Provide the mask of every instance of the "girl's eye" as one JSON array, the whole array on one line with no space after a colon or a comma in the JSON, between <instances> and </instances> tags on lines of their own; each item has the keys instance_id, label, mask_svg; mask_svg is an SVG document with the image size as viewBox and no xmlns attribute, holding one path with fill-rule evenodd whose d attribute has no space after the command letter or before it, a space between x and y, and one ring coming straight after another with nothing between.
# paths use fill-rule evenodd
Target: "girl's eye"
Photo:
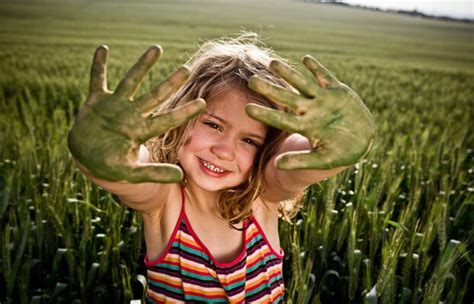
<instances>
[{"instance_id":1,"label":"girl's eye","mask_svg":"<svg viewBox=\"0 0 474 304\"><path fill-rule=\"evenodd\" d=\"M221 127L217 124L213 122L207 121L205 121L204 124L212 128L220 131L221 129Z\"/></svg>"},{"instance_id":2,"label":"girl's eye","mask_svg":"<svg viewBox=\"0 0 474 304\"><path fill-rule=\"evenodd\" d=\"M257 147L255 148L259 148L260 146L259 144L252 140L248 138L244 138L243 141L248 144Z\"/></svg>"}]
</instances>

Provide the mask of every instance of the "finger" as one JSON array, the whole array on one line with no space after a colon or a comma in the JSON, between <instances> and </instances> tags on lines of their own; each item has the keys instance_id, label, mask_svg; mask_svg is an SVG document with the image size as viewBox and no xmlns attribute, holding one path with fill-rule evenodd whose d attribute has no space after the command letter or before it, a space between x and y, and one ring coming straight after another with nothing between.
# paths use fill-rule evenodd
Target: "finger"
<instances>
[{"instance_id":1,"label":"finger","mask_svg":"<svg viewBox=\"0 0 474 304\"><path fill-rule=\"evenodd\" d=\"M161 83L157 86L150 92L142 96L134 101L139 110L141 114L146 114L150 112L156 108L161 103L166 100L175 92L180 88L189 77L190 73L189 69L183 66L176 71L166 80Z\"/></svg>"},{"instance_id":2,"label":"finger","mask_svg":"<svg viewBox=\"0 0 474 304\"><path fill-rule=\"evenodd\" d=\"M115 89L115 94L123 96L127 98L131 99L143 81L146 74L162 54L162 50L159 45L155 45L150 47L130 69L124 78L119 84L116 90Z\"/></svg>"},{"instance_id":3,"label":"finger","mask_svg":"<svg viewBox=\"0 0 474 304\"><path fill-rule=\"evenodd\" d=\"M308 110L311 105L311 101L300 95L294 93L284 88L274 85L267 81L257 76L253 76L249 79L248 84L249 88L258 93L265 96L271 100L280 104L288 106L293 110L299 114L304 114Z\"/></svg>"},{"instance_id":4,"label":"finger","mask_svg":"<svg viewBox=\"0 0 474 304\"><path fill-rule=\"evenodd\" d=\"M179 166L169 164L149 163L145 165L139 165L135 167L130 168L129 174L127 176L127 181L134 183L154 182L161 183L174 183L179 182L183 177L183 173Z\"/></svg>"},{"instance_id":5,"label":"finger","mask_svg":"<svg viewBox=\"0 0 474 304\"><path fill-rule=\"evenodd\" d=\"M197 99L183 106L177 108L172 111L165 113L152 117L147 120L148 124L148 130L146 130L141 134L140 139L143 142L153 137L155 137L165 133L167 131L177 127L187 121L195 117L204 111L206 107L206 102L202 99Z\"/></svg>"},{"instance_id":6,"label":"finger","mask_svg":"<svg viewBox=\"0 0 474 304\"><path fill-rule=\"evenodd\" d=\"M305 55L302 60L303 64L308 68L315 77L319 84L322 88L335 87L340 83L337 79L333 74L314 58L309 55Z\"/></svg>"},{"instance_id":7,"label":"finger","mask_svg":"<svg viewBox=\"0 0 474 304\"><path fill-rule=\"evenodd\" d=\"M252 103L250 103L245 106L245 110L247 114L252 118L256 120L260 121L268 125L284 130L292 132L300 132L300 126L299 117L294 115L265 107L264 106Z\"/></svg>"},{"instance_id":8,"label":"finger","mask_svg":"<svg viewBox=\"0 0 474 304\"><path fill-rule=\"evenodd\" d=\"M94 54L90 75L90 83L89 90L90 94L102 93L107 91L107 68L106 64L107 60L108 48L105 44L97 48Z\"/></svg>"},{"instance_id":9,"label":"finger","mask_svg":"<svg viewBox=\"0 0 474 304\"><path fill-rule=\"evenodd\" d=\"M278 169L287 170L327 170L335 168L352 164L352 162L348 163L346 159L334 158L334 155L332 155L326 151L321 150L321 151L288 152L278 156L275 161L276 165Z\"/></svg>"},{"instance_id":10,"label":"finger","mask_svg":"<svg viewBox=\"0 0 474 304\"><path fill-rule=\"evenodd\" d=\"M270 64L270 69L276 73L298 90L302 94L309 97L313 97L317 96L319 92L319 88L315 85L313 81L307 78L299 72L292 68L286 64L278 60L272 60Z\"/></svg>"},{"instance_id":11,"label":"finger","mask_svg":"<svg viewBox=\"0 0 474 304\"><path fill-rule=\"evenodd\" d=\"M333 140L327 139L318 149L311 151L288 152L281 155L276 158L276 164L279 169L291 170L306 169L326 170L346 166L352 165L358 161L368 150L371 145L373 136L369 138L362 138L353 134L345 135L341 135Z\"/></svg>"}]
</instances>

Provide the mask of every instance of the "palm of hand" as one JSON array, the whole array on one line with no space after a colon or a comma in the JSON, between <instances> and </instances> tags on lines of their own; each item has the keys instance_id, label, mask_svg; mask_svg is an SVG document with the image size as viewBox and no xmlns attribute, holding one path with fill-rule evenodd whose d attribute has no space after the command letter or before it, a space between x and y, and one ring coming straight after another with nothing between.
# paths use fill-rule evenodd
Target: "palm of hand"
<instances>
[{"instance_id":1,"label":"palm of hand","mask_svg":"<svg viewBox=\"0 0 474 304\"><path fill-rule=\"evenodd\" d=\"M300 169L329 169L353 164L366 153L370 146L375 133L375 126L372 116L362 101L352 89L337 80L333 75L314 59L309 56L304 56L303 62L316 78L310 80L280 61L273 61L270 66L272 70L292 85L298 92L275 86L255 76L249 82L250 88L276 102L289 106L296 114L285 113L269 109L253 104L247 106L248 115L271 126L303 135L309 140L313 149L309 151L301 151L284 153L277 158L277 168L291 170Z\"/></svg>"},{"instance_id":2,"label":"palm of hand","mask_svg":"<svg viewBox=\"0 0 474 304\"><path fill-rule=\"evenodd\" d=\"M90 93L85 105L81 110L68 136L68 146L74 157L88 170L96 177L110 181L147 182L178 182L182 177L182 170L175 165L150 163L143 164L138 161L138 150L141 144L152 137L158 136L192 118L204 110L206 103L202 100L197 100L189 103L183 107L155 117L148 115L153 109L166 99L182 85L189 75L189 71L184 68L179 69L165 81L148 93L133 101L132 98L147 72L162 53L160 46L154 46L149 49L129 71L113 93L108 91L106 87L106 67L107 47L99 47L96 51L91 71Z\"/></svg>"}]
</instances>

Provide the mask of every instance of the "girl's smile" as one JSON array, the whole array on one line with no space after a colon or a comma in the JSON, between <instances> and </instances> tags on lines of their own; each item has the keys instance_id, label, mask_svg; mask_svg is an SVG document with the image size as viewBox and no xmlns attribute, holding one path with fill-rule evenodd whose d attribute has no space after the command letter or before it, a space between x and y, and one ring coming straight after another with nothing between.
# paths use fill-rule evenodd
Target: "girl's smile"
<instances>
[{"instance_id":1,"label":"girl's smile","mask_svg":"<svg viewBox=\"0 0 474 304\"><path fill-rule=\"evenodd\" d=\"M230 173L230 171L223 169L213 164L202 159L198 158L201 168L203 171L205 173L213 177L222 177Z\"/></svg>"},{"instance_id":2,"label":"girl's smile","mask_svg":"<svg viewBox=\"0 0 474 304\"><path fill-rule=\"evenodd\" d=\"M215 95L208 98L206 112L199 116L191 132L190 138L180 150L178 158L188 181L202 190L213 192L238 186L248 178L260 147L264 142L268 126L249 117L245 112L245 106L248 102L246 95L239 90L231 89L219 94Z\"/></svg>"}]
</instances>

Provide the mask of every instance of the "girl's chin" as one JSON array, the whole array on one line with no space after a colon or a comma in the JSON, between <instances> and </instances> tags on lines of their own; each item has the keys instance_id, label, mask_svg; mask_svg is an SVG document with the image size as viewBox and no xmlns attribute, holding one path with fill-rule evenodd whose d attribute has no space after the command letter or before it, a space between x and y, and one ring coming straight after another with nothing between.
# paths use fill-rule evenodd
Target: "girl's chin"
<instances>
[{"instance_id":1,"label":"girl's chin","mask_svg":"<svg viewBox=\"0 0 474 304\"><path fill-rule=\"evenodd\" d=\"M231 188L233 188L233 186L225 185L220 185L217 183L197 183L197 186L201 189L210 192L217 192Z\"/></svg>"},{"instance_id":2,"label":"girl's chin","mask_svg":"<svg viewBox=\"0 0 474 304\"><path fill-rule=\"evenodd\" d=\"M195 180L193 180L193 184L202 190L210 192L217 192L229 189L234 188L241 184L224 182L225 181L214 180L208 179L204 177L202 177Z\"/></svg>"}]
</instances>

